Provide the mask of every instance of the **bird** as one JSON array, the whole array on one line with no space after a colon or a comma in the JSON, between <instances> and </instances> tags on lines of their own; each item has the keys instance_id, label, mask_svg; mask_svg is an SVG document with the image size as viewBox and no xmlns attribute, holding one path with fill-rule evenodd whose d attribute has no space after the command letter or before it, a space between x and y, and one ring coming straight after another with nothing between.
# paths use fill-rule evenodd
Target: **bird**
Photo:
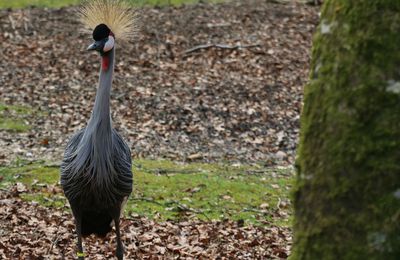
<instances>
[{"instance_id":1,"label":"bird","mask_svg":"<svg viewBox=\"0 0 400 260\"><path fill-rule=\"evenodd\" d=\"M79 260L84 259L85 255L83 250L82 239L93 234L104 238L112 229L112 225L115 225L116 241L116 255L118 260L123 259L124 251L123 244L121 240L120 223L123 208L133 189L132 161L130 148L119 133L113 128L110 110L110 100L114 68L116 40L126 41L135 35L137 14L137 10L133 8L126 2L122 0L92 0L84 3L79 10L79 17L84 26L90 28L94 42L86 49L100 54L101 60L99 81L92 113L85 127L73 135L67 143L60 169L60 182L65 195L69 203L74 217L77 237L77 256Z\"/></svg>"}]
</instances>

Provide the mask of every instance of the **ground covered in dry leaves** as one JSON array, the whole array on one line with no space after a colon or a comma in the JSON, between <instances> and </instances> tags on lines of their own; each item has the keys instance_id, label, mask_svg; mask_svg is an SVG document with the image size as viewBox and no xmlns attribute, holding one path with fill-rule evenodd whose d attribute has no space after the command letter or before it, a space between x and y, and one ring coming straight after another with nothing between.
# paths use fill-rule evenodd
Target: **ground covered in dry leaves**
<instances>
[{"instance_id":1,"label":"ground covered in dry leaves","mask_svg":"<svg viewBox=\"0 0 400 260\"><path fill-rule=\"evenodd\" d=\"M115 126L129 140L134 156L165 158L180 160L262 162L268 165L293 163L298 135L300 109L302 102L302 90L307 79L312 33L318 20L318 8L301 4L279 4L261 0L252 0L213 5L207 4L180 7L146 8L141 12L139 35L131 43L117 46L117 58L115 79L112 97L112 113ZM31 127L30 131L18 134L3 132L0 141L0 160L9 161L16 156L56 160L60 160L65 143L71 134L84 126L90 116L98 79L99 57L93 53L87 53L85 49L92 40L89 34L81 32L82 27L76 20L76 11L73 7L54 10L30 9L10 11L0 9L0 42L1 46L0 77L0 100L7 104L27 105L38 112L25 117ZM187 52L192 48L205 44L218 44L223 46L210 46Z\"/></svg>"},{"instance_id":2,"label":"ground covered in dry leaves","mask_svg":"<svg viewBox=\"0 0 400 260\"><path fill-rule=\"evenodd\" d=\"M125 255L127 259L278 259L287 257L291 243L291 234L288 228L243 226L241 222L203 222L192 220L177 222L156 222L143 218L123 219L121 226L125 248ZM18 188L14 187L11 192L0 192L0 259L73 259L75 254L75 245L74 224L72 215L66 211L49 209L33 203L22 201L18 196ZM85 249L89 259L102 259L111 258L115 253L115 234L110 234L104 239L89 237L85 242Z\"/></svg>"},{"instance_id":3,"label":"ground covered in dry leaves","mask_svg":"<svg viewBox=\"0 0 400 260\"><path fill-rule=\"evenodd\" d=\"M253 0L214 5L203 4L182 7L146 8L142 11L140 35L131 43L118 46L115 80L112 96L112 111L115 126L129 141L134 156L147 157L162 157L183 161L200 160L204 161L263 162L267 165L293 163L299 128L299 114L302 102L302 91L307 79L312 34L318 21L317 8L299 4L277 4L262 0ZM53 9L0 10L0 44L1 48L0 75L0 98L2 103L26 106L33 111L23 118L30 128L27 132L1 131L0 146L0 163L8 163L18 157L59 161L68 136L84 126L90 115L96 89L99 58L84 50L91 41L90 36L82 33L73 8ZM258 259L287 258L291 243L291 231L285 228L245 226L239 222L199 222L195 220L159 223L143 218L123 219L123 230L127 259ZM73 220L69 212L49 209L21 200L16 189L12 192L0 191L0 259L70 259L74 257L75 241ZM104 240L88 239L86 248L91 260L113 256L115 248L112 235Z\"/></svg>"}]
</instances>

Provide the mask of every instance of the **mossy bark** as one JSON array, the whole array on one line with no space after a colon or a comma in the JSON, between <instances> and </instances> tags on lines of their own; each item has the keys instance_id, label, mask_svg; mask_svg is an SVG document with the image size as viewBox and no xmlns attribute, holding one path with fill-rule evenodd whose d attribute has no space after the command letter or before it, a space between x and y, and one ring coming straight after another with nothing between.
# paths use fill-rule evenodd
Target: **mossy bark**
<instances>
[{"instance_id":1,"label":"mossy bark","mask_svg":"<svg viewBox=\"0 0 400 260\"><path fill-rule=\"evenodd\" d=\"M310 83L305 87L305 97L301 123L301 136L296 165L298 169L297 184L294 193L295 219L294 232L294 243L291 259L400 259L400 0L327 0L324 5L321 17L321 23L317 30L314 40Z\"/></svg>"}]
</instances>

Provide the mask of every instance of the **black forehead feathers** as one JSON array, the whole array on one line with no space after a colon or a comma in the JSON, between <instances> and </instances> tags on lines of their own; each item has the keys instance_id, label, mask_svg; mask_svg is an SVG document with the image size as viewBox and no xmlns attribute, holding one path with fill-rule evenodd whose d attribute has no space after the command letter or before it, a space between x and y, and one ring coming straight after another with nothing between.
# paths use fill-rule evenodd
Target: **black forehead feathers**
<instances>
[{"instance_id":1,"label":"black forehead feathers","mask_svg":"<svg viewBox=\"0 0 400 260\"><path fill-rule=\"evenodd\" d=\"M99 41L108 37L111 31L107 26L108 25L102 24L100 24L96 26L96 27L93 31L93 38L95 41Z\"/></svg>"}]
</instances>

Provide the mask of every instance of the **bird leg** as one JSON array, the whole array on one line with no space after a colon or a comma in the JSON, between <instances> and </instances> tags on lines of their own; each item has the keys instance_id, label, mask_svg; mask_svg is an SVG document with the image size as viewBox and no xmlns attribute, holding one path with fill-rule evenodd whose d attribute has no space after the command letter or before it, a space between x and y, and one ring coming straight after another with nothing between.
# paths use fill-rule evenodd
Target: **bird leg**
<instances>
[{"instance_id":1,"label":"bird leg","mask_svg":"<svg viewBox=\"0 0 400 260\"><path fill-rule=\"evenodd\" d=\"M78 239L77 244L77 250L78 248L77 254L78 260L84 260L84 256L82 241L82 233L81 235L82 227L82 214L81 214L75 210L73 210L74 215L75 219L76 227L76 231Z\"/></svg>"},{"instance_id":2,"label":"bird leg","mask_svg":"<svg viewBox=\"0 0 400 260\"><path fill-rule=\"evenodd\" d=\"M84 260L84 256L85 256L83 252L82 238L81 231L81 218L78 218L80 219L76 221L76 230L78 238L77 246L78 250L77 252L78 260Z\"/></svg>"},{"instance_id":3,"label":"bird leg","mask_svg":"<svg viewBox=\"0 0 400 260\"><path fill-rule=\"evenodd\" d=\"M123 260L124 249L121 241L120 228L119 223L120 225L120 210L118 209L115 214L114 216L114 220L116 233L117 244L116 255L118 260Z\"/></svg>"}]
</instances>

